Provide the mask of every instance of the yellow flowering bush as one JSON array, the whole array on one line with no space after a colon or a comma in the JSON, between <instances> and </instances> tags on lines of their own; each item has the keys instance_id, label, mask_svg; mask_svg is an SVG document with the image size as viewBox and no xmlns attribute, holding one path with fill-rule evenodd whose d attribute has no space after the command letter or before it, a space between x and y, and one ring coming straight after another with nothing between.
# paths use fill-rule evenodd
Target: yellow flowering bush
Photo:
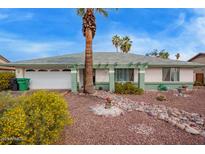
<instances>
[{"instance_id":1,"label":"yellow flowering bush","mask_svg":"<svg viewBox=\"0 0 205 154\"><path fill-rule=\"evenodd\" d=\"M62 96L57 93L53 92L43 91L38 91L31 94L24 95L17 98L12 98L8 96L2 96L0 93L0 144L51 144L56 142L65 126L72 124L72 119L69 113L67 103ZM5 105L7 101L9 105ZM2 98L8 98L6 100Z\"/></svg>"},{"instance_id":2,"label":"yellow flowering bush","mask_svg":"<svg viewBox=\"0 0 205 154\"><path fill-rule=\"evenodd\" d=\"M21 102L27 117L27 124L30 129L31 127L31 131L29 135L29 139L31 142L31 144L50 144L55 142L66 125L68 125L72 123L72 119L68 111L68 108L67 103L62 96L61 97L58 93L45 91L39 91L35 92L29 96L24 96L21 98Z\"/></svg>"},{"instance_id":3,"label":"yellow flowering bush","mask_svg":"<svg viewBox=\"0 0 205 154\"><path fill-rule=\"evenodd\" d=\"M15 78L15 74L11 72L0 72L0 91L9 89L9 83L11 78Z\"/></svg>"}]
</instances>

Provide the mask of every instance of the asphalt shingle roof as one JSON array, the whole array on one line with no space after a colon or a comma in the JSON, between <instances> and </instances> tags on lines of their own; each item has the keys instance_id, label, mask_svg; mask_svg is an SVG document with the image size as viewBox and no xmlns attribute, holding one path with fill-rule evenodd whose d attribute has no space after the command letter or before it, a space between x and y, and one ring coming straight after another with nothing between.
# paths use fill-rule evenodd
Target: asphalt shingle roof
<instances>
[{"instance_id":1,"label":"asphalt shingle roof","mask_svg":"<svg viewBox=\"0 0 205 154\"><path fill-rule=\"evenodd\" d=\"M182 61L176 60L164 59L135 54L131 53L125 54L126 53L108 52L94 52L93 55L93 60L94 64L116 64L114 63L121 64L125 64L134 63L132 64L141 63L149 63L147 64L151 66L154 65L165 65L188 66L199 66L202 64L192 62ZM76 54L70 54L59 56L44 58L35 59L29 60L19 61L11 63L10 64L10 65L27 64L84 64L84 53L78 53Z\"/></svg>"}]
</instances>

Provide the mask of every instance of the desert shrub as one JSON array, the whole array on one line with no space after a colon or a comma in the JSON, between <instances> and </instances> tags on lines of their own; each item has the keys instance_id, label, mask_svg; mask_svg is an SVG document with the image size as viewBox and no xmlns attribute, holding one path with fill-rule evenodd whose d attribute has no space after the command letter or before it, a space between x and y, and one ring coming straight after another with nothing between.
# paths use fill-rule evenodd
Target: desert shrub
<instances>
[{"instance_id":1,"label":"desert shrub","mask_svg":"<svg viewBox=\"0 0 205 154\"><path fill-rule=\"evenodd\" d=\"M137 87L137 86L130 82L125 82L127 83L122 84L124 83L116 83L115 86L115 92L119 94L135 94L139 95L143 94L144 90L140 88Z\"/></svg>"},{"instance_id":2,"label":"desert shrub","mask_svg":"<svg viewBox=\"0 0 205 154\"><path fill-rule=\"evenodd\" d=\"M159 101L166 101L167 99L168 98L164 95L159 95L155 98Z\"/></svg>"},{"instance_id":3,"label":"desert shrub","mask_svg":"<svg viewBox=\"0 0 205 154\"><path fill-rule=\"evenodd\" d=\"M0 140L0 144L25 144L28 140L29 130L26 126L26 116L22 106L18 105L5 111L0 119Z\"/></svg>"},{"instance_id":4,"label":"desert shrub","mask_svg":"<svg viewBox=\"0 0 205 154\"><path fill-rule=\"evenodd\" d=\"M195 81L194 84L194 86L203 86L204 84L203 83L199 81Z\"/></svg>"},{"instance_id":5,"label":"desert shrub","mask_svg":"<svg viewBox=\"0 0 205 154\"><path fill-rule=\"evenodd\" d=\"M62 130L64 129L65 125L70 124L72 123L72 119L68 111L68 107L66 102L63 97L58 94L54 92L42 91L39 91L35 92L29 96L24 96L21 98L25 113L26 113L27 118L28 122L28 126L31 128L30 139L31 143L34 144L50 144L56 141L58 138Z\"/></svg>"},{"instance_id":6,"label":"desert shrub","mask_svg":"<svg viewBox=\"0 0 205 154\"><path fill-rule=\"evenodd\" d=\"M0 72L0 91L9 89L9 85L10 79L15 78L15 74L11 72Z\"/></svg>"},{"instance_id":7,"label":"desert shrub","mask_svg":"<svg viewBox=\"0 0 205 154\"><path fill-rule=\"evenodd\" d=\"M124 92L123 84L121 83L115 83L115 93L121 94L125 93Z\"/></svg>"},{"instance_id":8,"label":"desert shrub","mask_svg":"<svg viewBox=\"0 0 205 154\"><path fill-rule=\"evenodd\" d=\"M15 97L14 97L9 93L5 92L1 92L0 95L0 144L23 144L26 139L28 131L26 129L26 118L25 113L22 107L19 103L18 101L19 99Z\"/></svg>"},{"instance_id":9,"label":"desert shrub","mask_svg":"<svg viewBox=\"0 0 205 154\"><path fill-rule=\"evenodd\" d=\"M10 93L6 92L0 92L0 118L1 116L5 110L9 109L10 108L15 105L16 101L16 100Z\"/></svg>"},{"instance_id":10,"label":"desert shrub","mask_svg":"<svg viewBox=\"0 0 205 154\"><path fill-rule=\"evenodd\" d=\"M2 110L0 117L0 138L3 139L0 143L3 144L51 144L56 142L65 126L72 123L72 119L68 111L67 103L62 96L57 93L53 92L43 91L38 91L31 94L27 94L14 99L10 98L4 101L1 106ZM6 105L7 101L10 105ZM1 97L0 100L1 102Z\"/></svg>"}]
</instances>

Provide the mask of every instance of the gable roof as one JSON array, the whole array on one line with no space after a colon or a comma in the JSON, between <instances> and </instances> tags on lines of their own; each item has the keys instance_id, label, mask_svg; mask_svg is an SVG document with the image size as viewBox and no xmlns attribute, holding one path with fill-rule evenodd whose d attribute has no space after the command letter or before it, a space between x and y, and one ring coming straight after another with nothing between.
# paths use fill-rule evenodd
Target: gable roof
<instances>
[{"instance_id":1,"label":"gable roof","mask_svg":"<svg viewBox=\"0 0 205 154\"><path fill-rule=\"evenodd\" d=\"M141 63L141 64L145 63L149 65L150 66L179 66L188 67L201 66L202 64L195 63L191 62L174 60L157 58L158 57L153 57L129 53L128 54L116 52L94 52L93 55L93 64L96 65L103 64L107 65L120 64L124 64L126 65L131 63L134 64ZM8 64L8 65L12 66L41 65L71 65L75 64L80 65L84 65L84 53L78 53L74 54L68 54L60 56L58 56L43 58L29 60L19 61Z\"/></svg>"},{"instance_id":2,"label":"gable roof","mask_svg":"<svg viewBox=\"0 0 205 154\"><path fill-rule=\"evenodd\" d=\"M1 55L0 54L0 59L1 59L6 62L9 63L10 61Z\"/></svg>"},{"instance_id":3,"label":"gable roof","mask_svg":"<svg viewBox=\"0 0 205 154\"><path fill-rule=\"evenodd\" d=\"M193 57L192 58L187 61L190 62L199 57L200 56L205 56L205 53L199 53Z\"/></svg>"}]
</instances>

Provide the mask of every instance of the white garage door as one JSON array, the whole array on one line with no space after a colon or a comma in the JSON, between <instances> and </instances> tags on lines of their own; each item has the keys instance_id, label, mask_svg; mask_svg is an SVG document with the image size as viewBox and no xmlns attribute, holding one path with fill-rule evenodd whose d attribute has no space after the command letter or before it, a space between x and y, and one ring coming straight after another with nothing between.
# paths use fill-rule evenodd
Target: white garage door
<instances>
[{"instance_id":1,"label":"white garage door","mask_svg":"<svg viewBox=\"0 0 205 154\"><path fill-rule=\"evenodd\" d=\"M31 71L33 72L25 72L25 76L26 78L30 78L30 89L71 89L71 73L68 71L64 72L60 71L56 72L35 72Z\"/></svg>"}]
</instances>

